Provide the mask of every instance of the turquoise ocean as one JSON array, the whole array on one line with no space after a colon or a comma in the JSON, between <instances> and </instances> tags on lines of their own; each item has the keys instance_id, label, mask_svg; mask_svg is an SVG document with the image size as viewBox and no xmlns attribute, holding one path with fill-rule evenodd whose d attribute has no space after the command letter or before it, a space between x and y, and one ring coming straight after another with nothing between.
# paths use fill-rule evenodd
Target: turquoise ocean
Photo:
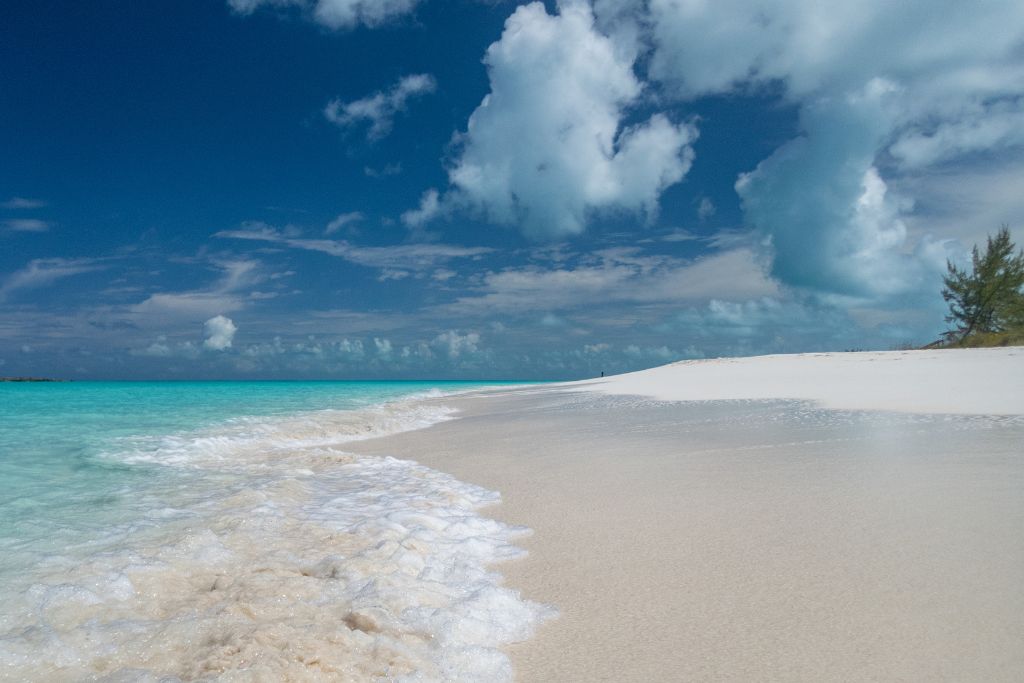
<instances>
[{"instance_id":1,"label":"turquoise ocean","mask_svg":"<svg viewBox=\"0 0 1024 683\"><path fill-rule=\"evenodd\" d=\"M23 680L346 680L504 680L511 674L500 645L527 636L545 612L502 586L488 564L519 554L512 540L524 531L481 517L476 509L498 501L497 495L408 461L356 456L344 450L348 441L425 427L454 417L445 397L485 386L460 382L77 382L76 383L0 383L0 679Z\"/></svg>"}]
</instances>

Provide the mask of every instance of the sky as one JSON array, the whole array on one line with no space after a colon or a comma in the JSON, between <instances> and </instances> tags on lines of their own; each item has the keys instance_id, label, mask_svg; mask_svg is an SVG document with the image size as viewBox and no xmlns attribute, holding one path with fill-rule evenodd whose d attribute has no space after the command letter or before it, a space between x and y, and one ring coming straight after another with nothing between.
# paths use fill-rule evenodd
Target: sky
<instances>
[{"instance_id":1,"label":"sky","mask_svg":"<svg viewBox=\"0 0 1024 683\"><path fill-rule=\"evenodd\" d=\"M79 379L567 379L627 371L687 359L771 353L898 348L930 342L945 328L940 277L1003 224L1024 239L1024 3L1014 0L823 3L813 0L569 0L520 4L498 0L153 0L149 2L9 0L0 5L0 375L37 375Z\"/></svg>"}]
</instances>

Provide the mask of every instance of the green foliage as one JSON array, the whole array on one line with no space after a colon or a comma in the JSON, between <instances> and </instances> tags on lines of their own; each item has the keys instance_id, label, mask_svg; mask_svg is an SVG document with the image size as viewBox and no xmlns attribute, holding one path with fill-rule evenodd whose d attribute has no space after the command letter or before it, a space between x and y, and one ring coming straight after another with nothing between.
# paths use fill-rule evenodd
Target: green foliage
<instances>
[{"instance_id":1,"label":"green foliage","mask_svg":"<svg viewBox=\"0 0 1024 683\"><path fill-rule=\"evenodd\" d=\"M1005 332L991 333L982 333L974 334L957 343L955 346L971 348L1017 346L1024 345L1024 327L1014 329Z\"/></svg>"},{"instance_id":2,"label":"green foliage","mask_svg":"<svg viewBox=\"0 0 1024 683\"><path fill-rule=\"evenodd\" d=\"M980 253L977 245L973 248L971 273L947 261L948 274L944 277L943 297L950 307L950 312L945 319L952 327L943 335L946 343L966 346L984 342L1016 335L1024 325L1024 251L1017 251L1011 239L1008 227L1003 225L994 238L989 235L984 253Z\"/></svg>"}]
</instances>

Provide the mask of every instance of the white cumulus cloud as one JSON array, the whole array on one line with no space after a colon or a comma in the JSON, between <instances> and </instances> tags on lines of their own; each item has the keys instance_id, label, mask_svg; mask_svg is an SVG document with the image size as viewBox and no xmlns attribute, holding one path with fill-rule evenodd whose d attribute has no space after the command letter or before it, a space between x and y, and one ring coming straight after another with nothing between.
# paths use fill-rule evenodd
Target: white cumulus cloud
<instances>
[{"instance_id":1,"label":"white cumulus cloud","mask_svg":"<svg viewBox=\"0 0 1024 683\"><path fill-rule=\"evenodd\" d=\"M912 0L897 3L875 0L852 3L824 3L813 0L716 0L650 0L648 16L655 48L650 69L652 76L669 83L686 96L727 92L745 83L782 81L790 97L800 99L826 91L855 91L872 79L883 76L913 87L931 100L944 99L947 94L1004 90L1009 81L995 72L1004 68L1020 73L1019 53L1024 7L1013 0L995 0L983 3L965 3L954 0Z\"/></svg>"},{"instance_id":2,"label":"white cumulus cloud","mask_svg":"<svg viewBox=\"0 0 1024 683\"><path fill-rule=\"evenodd\" d=\"M806 135L784 145L752 172L741 176L736 186L749 222L770 237L774 254L772 273L784 282L811 289L858 295L901 291L918 284L922 275L901 251L908 233L900 214L900 199L892 196L874 164L874 150L890 123L884 109L884 94L878 95L873 106L862 98L806 107L802 115Z\"/></svg>"},{"instance_id":3,"label":"white cumulus cloud","mask_svg":"<svg viewBox=\"0 0 1024 683\"><path fill-rule=\"evenodd\" d=\"M237 327L231 319L222 315L218 315L206 321L204 327L206 338L203 343L204 347L211 350L220 351L226 350L232 346L233 338L237 331Z\"/></svg>"},{"instance_id":4,"label":"white cumulus cloud","mask_svg":"<svg viewBox=\"0 0 1024 683\"><path fill-rule=\"evenodd\" d=\"M478 352L481 340L481 336L475 332L469 332L465 334L461 334L454 330L449 330L439 335L432 341L432 345L436 348L443 351L452 359L458 358L464 355L471 355Z\"/></svg>"},{"instance_id":5,"label":"white cumulus cloud","mask_svg":"<svg viewBox=\"0 0 1024 683\"><path fill-rule=\"evenodd\" d=\"M393 352L394 348L390 340L386 338L380 338L374 337L373 342L377 352L377 356L384 359L390 358Z\"/></svg>"},{"instance_id":6,"label":"white cumulus cloud","mask_svg":"<svg viewBox=\"0 0 1024 683\"><path fill-rule=\"evenodd\" d=\"M590 213L615 209L655 215L661 191L684 178L694 156L690 145L698 134L692 125L674 123L661 113L640 124L624 125L628 108L639 100L643 89L633 71L633 57L596 29L589 4L576 0L561 3L558 14L549 15L540 2L519 7L506 23L501 39L490 46L485 57L492 89L469 119L467 131L460 136L461 150L449 174L452 191L449 199L476 209L493 222L520 226L532 238L549 238L577 234L584 230Z\"/></svg>"},{"instance_id":7,"label":"white cumulus cloud","mask_svg":"<svg viewBox=\"0 0 1024 683\"><path fill-rule=\"evenodd\" d=\"M912 256L926 247L927 237L906 230L916 197L899 195L891 189L904 171L918 171L971 154L1018 155L1024 139L1021 101L1024 97L1024 4L1011 0L967 4L956 0L866 1L854 3L824 3L813 0L648 0L597 0L599 24L636 50L648 50L648 75L682 100L692 101L707 95L744 94L769 87L800 109L801 137L783 146L737 183L748 221L772 241L776 260L772 274L787 283L859 295L934 286L938 273L926 274L929 264Z\"/></svg>"}]
</instances>

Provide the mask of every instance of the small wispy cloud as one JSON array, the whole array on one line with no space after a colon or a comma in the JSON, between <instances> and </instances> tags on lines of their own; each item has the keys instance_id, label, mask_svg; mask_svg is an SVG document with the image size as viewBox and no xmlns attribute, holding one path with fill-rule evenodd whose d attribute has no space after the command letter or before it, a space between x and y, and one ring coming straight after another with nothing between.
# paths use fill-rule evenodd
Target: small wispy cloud
<instances>
[{"instance_id":1,"label":"small wispy cloud","mask_svg":"<svg viewBox=\"0 0 1024 683\"><path fill-rule=\"evenodd\" d=\"M0 301L4 301L13 293L17 291L44 287L64 278L101 269L103 266L92 259L77 259L52 258L48 259L35 259L31 261L23 268L11 274L0 286Z\"/></svg>"},{"instance_id":2,"label":"small wispy cloud","mask_svg":"<svg viewBox=\"0 0 1024 683\"><path fill-rule=\"evenodd\" d=\"M391 164L387 164L380 168L376 168L369 166L364 166L364 174L369 177L374 178L380 178L392 176L400 174L402 171L402 165L399 161Z\"/></svg>"},{"instance_id":3,"label":"small wispy cloud","mask_svg":"<svg viewBox=\"0 0 1024 683\"><path fill-rule=\"evenodd\" d=\"M573 264L558 264L554 267L529 266L508 268L485 274L476 290L440 307L440 311L462 315L501 311L522 313L536 310L540 302L549 312L571 310L582 306L623 304L634 305L672 305L723 296L745 299L775 295L779 288L766 275L754 252L741 248L708 255L695 260L643 254L628 249L606 250L585 256ZM549 318L541 321L549 326L557 320Z\"/></svg>"},{"instance_id":4,"label":"small wispy cloud","mask_svg":"<svg viewBox=\"0 0 1024 683\"><path fill-rule=\"evenodd\" d=\"M0 223L6 231L17 232L32 232L36 233L45 232L49 230L51 226L49 222L37 219L26 218L20 219L11 219L5 220Z\"/></svg>"},{"instance_id":5,"label":"small wispy cloud","mask_svg":"<svg viewBox=\"0 0 1024 683\"><path fill-rule=\"evenodd\" d=\"M706 197L703 197L700 202L697 210L698 216L701 221L705 221L715 215L717 208L710 198Z\"/></svg>"},{"instance_id":6,"label":"small wispy cloud","mask_svg":"<svg viewBox=\"0 0 1024 683\"><path fill-rule=\"evenodd\" d=\"M688 230L680 228L676 228L670 232L656 239L665 242L685 242L698 241L702 239L699 235Z\"/></svg>"},{"instance_id":7,"label":"small wispy cloud","mask_svg":"<svg viewBox=\"0 0 1024 683\"><path fill-rule=\"evenodd\" d=\"M330 29L345 30L361 25L372 27L376 27L397 19L414 11L420 0L227 0L228 5L236 12L243 15L249 15L263 7L282 9L297 8L312 20Z\"/></svg>"},{"instance_id":8,"label":"small wispy cloud","mask_svg":"<svg viewBox=\"0 0 1024 683\"><path fill-rule=\"evenodd\" d=\"M439 215L442 210L441 200L438 191L432 188L428 190L422 195L419 207L402 213L401 218L402 222L406 225L413 228L420 227L429 222Z\"/></svg>"},{"instance_id":9,"label":"small wispy cloud","mask_svg":"<svg viewBox=\"0 0 1024 683\"><path fill-rule=\"evenodd\" d=\"M0 206L6 209L35 209L44 207L48 204L45 201L37 199L20 197L15 196L4 202Z\"/></svg>"},{"instance_id":10,"label":"small wispy cloud","mask_svg":"<svg viewBox=\"0 0 1024 683\"><path fill-rule=\"evenodd\" d=\"M490 247L468 247L432 243L428 244L419 243L374 247L356 246L344 240L312 239L291 236L263 223L249 223L240 230L231 230L215 233L215 237L267 242L304 250L315 251L331 255L362 266L385 269L392 272L402 270L422 271L432 269L438 265L454 259L476 258L494 252Z\"/></svg>"},{"instance_id":11,"label":"small wispy cloud","mask_svg":"<svg viewBox=\"0 0 1024 683\"><path fill-rule=\"evenodd\" d=\"M395 116L406 109L410 99L434 92L437 86L435 78L428 74L417 74L403 77L395 85L388 89L363 98L346 103L337 98L329 102L324 111L324 115L327 120L343 128L347 128L368 122L367 138L372 141L385 137L392 130Z\"/></svg>"},{"instance_id":12,"label":"small wispy cloud","mask_svg":"<svg viewBox=\"0 0 1024 683\"><path fill-rule=\"evenodd\" d=\"M339 214L336 218L329 222L325 229L324 234L329 235L333 234L352 224L362 221L365 217L363 213L358 211Z\"/></svg>"},{"instance_id":13,"label":"small wispy cloud","mask_svg":"<svg viewBox=\"0 0 1024 683\"><path fill-rule=\"evenodd\" d=\"M175 357L189 359L195 359L199 357L200 353L199 347L192 341L183 341L175 343L169 341L165 335L160 335L156 340L144 348L131 350L131 355L137 356L157 358L170 358Z\"/></svg>"},{"instance_id":14,"label":"small wispy cloud","mask_svg":"<svg viewBox=\"0 0 1024 683\"><path fill-rule=\"evenodd\" d=\"M134 313L153 315L160 319L170 315L192 318L234 311L243 308L248 304L251 287L265 280L260 261L245 259L217 261L213 264L222 271L219 279L206 288L181 292L163 293L155 293L131 308Z\"/></svg>"}]
</instances>

